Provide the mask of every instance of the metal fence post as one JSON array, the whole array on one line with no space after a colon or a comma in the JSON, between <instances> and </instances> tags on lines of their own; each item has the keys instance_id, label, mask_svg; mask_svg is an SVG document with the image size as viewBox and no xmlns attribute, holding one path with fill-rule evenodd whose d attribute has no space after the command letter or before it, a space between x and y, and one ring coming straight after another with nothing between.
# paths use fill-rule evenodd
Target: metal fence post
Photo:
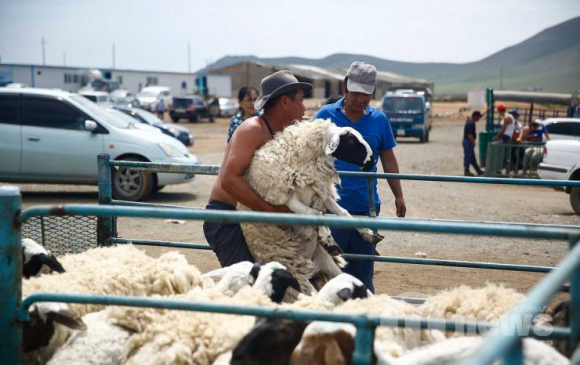
<instances>
[{"instance_id":1,"label":"metal fence post","mask_svg":"<svg viewBox=\"0 0 580 365\"><path fill-rule=\"evenodd\" d=\"M17 224L17 217L21 208L21 200L19 188L11 186L0 187L0 364L22 364L22 328L16 320L16 311L21 301L22 261L22 254L20 229Z\"/></svg>"},{"instance_id":2,"label":"metal fence post","mask_svg":"<svg viewBox=\"0 0 580 365\"><path fill-rule=\"evenodd\" d=\"M367 318L363 317L356 321L355 349L353 355L353 365L370 365L372 362L374 351L374 339L375 335L374 333L376 326L371 323Z\"/></svg>"},{"instance_id":3,"label":"metal fence post","mask_svg":"<svg viewBox=\"0 0 580 365\"><path fill-rule=\"evenodd\" d=\"M98 202L100 205L109 204L112 200L112 192L110 159L110 155L106 153L100 153L98 156ZM113 237L114 223L115 217L98 217L97 226L97 244L100 246L107 246L111 245L110 239Z\"/></svg>"},{"instance_id":4,"label":"metal fence post","mask_svg":"<svg viewBox=\"0 0 580 365\"><path fill-rule=\"evenodd\" d=\"M576 348L580 340L580 269L576 269L570 278L570 320L571 336L568 345L568 355L571 356ZM576 236L570 239L570 251L578 244L580 237Z\"/></svg>"},{"instance_id":5,"label":"metal fence post","mask_svg":"<svg viewBox=\"0 0 580 365\"><path fill-rule=\"evenodd\" d=\"M523 342L522 338L519 338L517 342L511 350L504 355L504 360L503 364L506 365L520 365L524 364L523 343Z\"/></svg>"}]
</instances>

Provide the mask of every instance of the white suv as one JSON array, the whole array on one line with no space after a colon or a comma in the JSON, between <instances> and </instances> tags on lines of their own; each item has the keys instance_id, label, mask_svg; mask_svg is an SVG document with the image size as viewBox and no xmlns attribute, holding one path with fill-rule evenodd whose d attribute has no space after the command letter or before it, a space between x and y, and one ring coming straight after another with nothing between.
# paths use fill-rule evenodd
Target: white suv
<instances>
[{"instance_id":1,"label":"white suv","mask_svg":"<svg viewBox=\"0 0 580 365\"><path fill-rule=\"evenodd\" d=\"M173 98L169 87L157 86L151 86L143 88L137 95L137 98L142 108L154 112L158 101L162 99L164 103L165 110L169 110L173 102Z\"/></svg>"},{"instance_id":2,"label":"white suv","mask_svg":"<svg viewBox=\"0 0 580 365\"><path fill-rule=\"evenodd\" d=\"M26 182L80 184L94 184L98 183L97 164L97 155L104 152L109 153L112 160L127 160L163 163L196 164L198 159L180 142L157 131L143 130L129 120L116 117L82 96L62 91L29 88L21 89L11 89L1 88L0 96L0 182ZM182 174L146 173L127 168L113 169L113 196L118 199L135 201L144 199L165 185L185 183L193 180L193 175Z\"/></svg>"},{"instance_id":3,"label":"white suv","mask_svg":"<svg viewBox=\"0 0 580 365\"><path fill-rule=\"evenodd\" d=\"M545 151L543 161L538 168L539 177L543 179L566 180L580 180L580 140L557 140L553 141L548 141L545 146ZM564 190L570 194L570 202L576 214L580 215L580 187L568 187Z\"/></svg>"}]
</instances>

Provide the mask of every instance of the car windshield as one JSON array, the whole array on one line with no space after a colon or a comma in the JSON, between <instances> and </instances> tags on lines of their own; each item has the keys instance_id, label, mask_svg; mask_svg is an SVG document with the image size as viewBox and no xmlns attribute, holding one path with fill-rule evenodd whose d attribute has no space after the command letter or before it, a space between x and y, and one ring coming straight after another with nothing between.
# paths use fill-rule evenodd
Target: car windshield
<instances>
[{"instance_id":1,"label":"car windshield","mask_svg":"<svg viewBox=\"0 0 580 365\"><path fill-rule=\"evenodd\" d=\"M424 107L423 99L419 97L386 97L383 102L383 111L388 114L416 114L423 113Z\"/></svg>"},{"instance_id":2,"label":"car windshield","mask_svg":"<svg viewBox=\"0 0 580 365\"><path fill-rule=\"evenodd\" d=\"M154 115L146 111L142 110L139 110L135 112L137 114L150 125L162 125L163 123L161 120Z\"/></svg>"},{"instance_id":3,"label":"car windshield","mask_svg":"<svg viewBox=\"0 0 580 365\"><path fill-rule=\"evenodd\" d=\"M138 95L141 97L155 97L159 94L151 91L143 91L145 92L140 92Z\"/></svg>"},{"instance_id":4,"label":"car windshield","mask_svg":"<svg viewBox=\"0 0 580 365\"><path fill-rule=\"evenodd\" d=\"M127 128L130 124L134 122L131 117L125 116L128 120L124 118L120 118L116 115L108 112L93 102L80 95L72 95L71 98L76 102L81 105L86 109L92 114L98 118L113 126L120 128Z\"/></svg>"}]
</instances>

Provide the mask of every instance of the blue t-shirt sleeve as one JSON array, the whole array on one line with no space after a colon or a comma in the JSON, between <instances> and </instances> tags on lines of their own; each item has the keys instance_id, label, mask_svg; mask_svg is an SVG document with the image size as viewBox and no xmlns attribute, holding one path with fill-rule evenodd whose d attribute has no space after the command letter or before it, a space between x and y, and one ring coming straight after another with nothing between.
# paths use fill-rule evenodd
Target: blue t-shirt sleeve
<instances>
[{"instance_id":1,"label":"blue t-shirt sleeve","mask_svg":"<svg viewBox=\"0 0 580 365\"><path fill-rule=\"evenodd\" d=\"M314 119L326 119L331 118L331 115L327 106L324 106L315 114Z\"/></svg>"},{"instance_id":2,"label":"blue t-shirt sleeve","mask_svg":"<svg viewBox=\"0 0 580 365\"><path fill-rule=\"evenodd\" d=\"M386 151L390 150L396 146L397 144L394 138L391 126L387 116L383 113L380 112L384 126L382 129L383 133L382 134L380 143L379 147L379 151Z\"/></svg>"}]
</instances>

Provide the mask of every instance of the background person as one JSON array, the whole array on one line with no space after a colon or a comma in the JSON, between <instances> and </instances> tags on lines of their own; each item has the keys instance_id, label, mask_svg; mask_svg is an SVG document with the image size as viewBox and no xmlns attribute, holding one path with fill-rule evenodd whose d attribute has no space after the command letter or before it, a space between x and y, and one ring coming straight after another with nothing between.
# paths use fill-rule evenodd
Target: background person
<instances>
[{"instance_id":1,"label":"background person","mask_svg":"<svg viewBox=\"0 0 580 365\"><path fill-rule=\"evenodd\" d=\"M482 118L484 114L478 111L474 111L471 116L471 117L467 119L464 128L464 134L462 144L464 152L464 176L473 176L469 169L471 164L475 170L478 175L483 175L483 172L480 168L477 162L475 155L475 149L477 135L476 130L476 123Z\"/></svg>"},{"instance_id":2,"label":"background person","mask_svg":"<svg viewBox=\"0 0 580 365\"><path fill-rule=\"evenodd\" d=\"M290 71L283 70L275 73L263 79L261 83L261 94L255 102L255 110L263 109L263 113L246 120L240 125L235 134L226 148L225 155L217 178L212 189L206 209L235 211L238 202L255 211L282 213L292 213L287 206L274 206L263 200L252 188L244 178L244 174L249 167L255 151L272 139L275 133L280 132L296 120L300 120L304 114L303 94L312 91L312 84L299 82ZM203 225L204 234L207 241L216 255L222 267L228 266L243 261L254 261L245 241L241 227L238 223L218 223L205 221Z\"/></svg>"},{"instance_id":3,"label":"background person","mask_svg":"<svg viewBox=\"0 0 580 365\"><path fill-rule=\"evenodd\" d=\"M380 157L384 172L399 173L398 165L393 149L396 145L388 118L383 112L370 106L376 85L377 72L375 66L362 62L353 62L348 71L342 85L342 92L345 96L333 104L323 106L316 114L315 118L331 119L338 127L352 127L360 133L370 146L373 152L374 162L372 172L377 171L376 164ZM342 177L340 186L337 186L340 197L338 203L352 215L368 215L370 210L366 179L360 178ZM372 255L376 253L374 245L364 240L358 231L354 229L332 229L332 235L344 252L349 253ZM371 261L354 260L349 262L344 271L360 279L374 293L373 277L375 264ZM400 181L389 179L388 182L395 198L396 213L398 217L404 217L406 213L406 208ZM338 171L361 171L357 166L342 161L336 160L335 166ZM376 179L373 183L373 191L377 216L380 209L380 202L376 187Z\"/></svg>"},{"instance_id":4,"label":"background person","mask_svg":"<svg viewBox=\"0 0 580 365\"><path fill-rule=\"evenodd\" d=\"M156 109L157 115L159 119L163 120L165 107L164 102L162 98L159 98L158 102L157 100Z\"/></svg>"},{"instance_id":5,"label":"background person","mask_svg":"<svg viewBox=\"0 0 580 365\"><path fill-rule=\"evenodd\" d=\"M493 140L502 140L503 142L507 142L511 141L516 130L516 125L514 116L510 114L506 114L506 110L505 106L500 104L497 109L499 116L502 121L501 128L497 135L493 137L492 141Z\"/></svg>"},{"instance_id":6,"label":"background person","mask_svg":"<svg viewBox=\"0 0 580 365\"><path fill-rule=\"evenodd\" d=\"M258 97L258 93L257 89L251 86L245 86L239 89L238 95L239 111L236 115L232 117L228 131L227 143L229 143L235 131L243 121L252 117L256 116L256 111L254 107L254 103Z\"/></svg>"}]
</instances>

